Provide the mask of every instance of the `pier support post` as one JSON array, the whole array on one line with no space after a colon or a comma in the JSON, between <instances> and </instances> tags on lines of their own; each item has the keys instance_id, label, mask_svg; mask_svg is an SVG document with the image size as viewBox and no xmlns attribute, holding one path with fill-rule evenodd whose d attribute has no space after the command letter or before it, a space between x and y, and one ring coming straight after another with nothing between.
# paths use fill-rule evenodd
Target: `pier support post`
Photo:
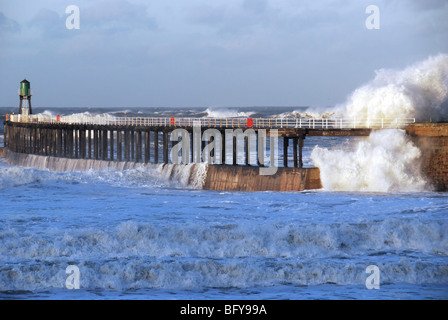
<instances>
[{"instance_id":1,"label":"pier support post","mask_svg":"<svg viewBox=\"0 0 448 320\"><path fill-rule=\"evenodd\" d=\"M300 135L299 138L299 168L303 168L302 153L304 144L303 140L305 139L305 135Z\"/></svg>"},{"instance_id":2,"label":"pier support post","mask_svg":"<svg viewBox=\"0 0 448 320\"><path fill-rule=\"evenodd\" d=\"M122 133L121 129L117 131L117 159L118 161L122 161Z\"/></svg>"},{"instance_id":3,"label":"pier support post","mask_svg":"<svg viewBox=\"0 0 448 320\"><path fill-rule=\"evenodd\" d=\"M130 161L130 135L129 130L125 130L124 135L125 135L124 140L125 138L124 145L124 157L125 161Z\"/></svg>"},{"instance_id":4,"label":"pier support post","mask_svg":"<svg viewBox=\"0 0 448 320\"><path fill-rule=\"evenodd\" d=\"M284 167L288 167L288 153L289 139L287 137L283 137L283 165Z\"/></svg>"},{"instance_id":5,"label":"pier support post","mask_svg":"<svg viewBox=\"0 0 448 320\"><path fill-rule=\"evenodd\" d=\"M125 130L124 135L124 157L125 161L130 161L130 135L129 130Z\"/></svg>"},{"instance_id":6,"label":"pier support post","mask_svg":"<svg viewBox=\"0 0 448 320\"><path fill-rule=\"evenodd\" d=\"M89 128L87 131L87 158L90 159L92 158L92 141L91 137L92 139L92 130Z\"/></svg>"},{"instance_id":7,"label":"pier support post","mask_svg":"<svg viewBox=\"0 0 448 320\"><path fill-rule=\"evenodd\" d=\"M66 126L62 127L62 143L63 141L62 150L62 155L63 157L67 157L67 137ZM40 141L38 141L38 150L37 152L39 153L39 148L40 150L39 144L40 146ZM39 140L39 134L38 136L38 140Z\"/></svg>"},{"instance_id":8,"label":"pier support post","mask_svg":"<svg viewBox=\"0 0 448 320\"><path fill-rule=\"evenodd\" d=\"M225 164L226 162L226 135L225 131L221 131L221 137L222 141L221 154L222 159L221 164Z\"/></svg>"},{"instance_id":9,"label":"pier support post","mask_svg":"<svg viewBox=\"0 0 448 320\"><path fill-rule=\"evenodd\" d=\"M264 167L265 163L265 149L266 139L266 135L265 131L260 132L260 129L257 133L257 142L256 140L257 146L257 160L258 166L263 167Z\"/></svg>"},{"instance_id":10,"label":"pier support post","mask_svg":"<svg viewBox=\"0 0 448 320\"><path fill-rule=\"evenodd\" d=\"M189 132L190 140L190 145L191 159L191 163L194 163L194 157L196 145L194 143L194 131L190 131L192 132Z\"/></svg>"},{"instance_id":11,"label":"pier support post","mask_svg":"<svg viewBox=\"0 0 448 320\"><path fill-rule=\"evenodd\" d=\"M158 148L159 150L158 143L159 141L158 137L159 133L158 131L154 131L154 163L157 164L158 162Z\"/></svg>"},{"instance_id":12,"label":"pier support post","mask_svg":"<svg viewBox=\"0 0 448 320\"><path fill-rule=\"evenodd\" d=\"M58 149L57 153L59 157L63 157L63 133L62 133L63 131L60 127L58 130Z\"/></svg>"},{"instance_id":13,"label":"pier support post","mask_svg":"<svg viewBox=\"0 0 448 320\"><path fill-rule=\"evenodd\" d=\"M135 132L136 131L132 130L130 132L130 141L131 157L130 161L135 160Z\"/></svg>"},{"instance_id":14,"label":"pier support post","mask_svg":"<svg viewBox=\"0 0 448 320\"><path fill-rule=\"evenodd\" d=\"M73 129L70 128L68 131L68 143L69 147L68 152L68 156L69 158L73 158L74 152L73 148L73 144L74 134Z\"/></svg>"},{"instance_id":15,"label":"pier support post","mask_svg":"<svg viewBox=\"0 0 448 320\"><path fill-rule=\"evenodd\" d=\"M98 129L98 159L100 159L102 158L103 144L103 136L102 131L99 127Z\"/></svg>"},{"instance_id":16,"label":"pier support post","mask_svg":"<svg viewBox=\"0 0 448 320\"><path fill-rule=\"evenodd\" d=\"M114 159L114 131L113 129L109 131L110 133L110 143L109 141L110 149L110 160L113 161Z\"/></svg>"},{"instance_id":17,"label":"pier support post","mask_svg":"<svg viewBox=\"0 0 448 320\"><path fill-rule=\"evenodd\" d=\"M108 146L108 131L105 129L103 129L102 132L102 151L101 158L102 160L106 160L107 156Z\"/></svg>"},{"instance_id":18,"label":"pier support post","mask_svg":"<svg viewBox=\"0 0 448 320\"><path fill-rule=\"evenodd\" d=\"M146 131L145 134L145 163L149 163L150 159L150 131Z\"/></svg>"},{"instance_id":19,"label":"pier support post","mask_svg":"<svg viewBox=\"0 0 448 320\"><path fill-rule=\"evenodd\" d=\"M74 156L75 158L79 158L79 130L80 129L76 128L74 130L75 135L74 138L75 139L74 141L75 145L74 150Z\"/></svg>"},{"instance_id":20,"label":"pier support post","mask_svg":"<svg viewBox=\"0 0 448 320\"><path fill-rule=\"evenodd\" d=\"M86 132L85 128L81 128L79 132L80 136L80 157L83 159L87 158L86 157Z\"/></svg>"},{"instance_id":21,"label":"pier support post","mask_svg":"<svg viewBox=\"0 0 448 320\"><path fill-rule=\"evenodd\" d=\"M169 149L168 141L169 141L168 137L168 133L167 131L163 131L163 160L164 164L167 164L168 162L168 147Z\"/></svg>"},{"instance_id":22,"label":"pier support post","mask_svg":"<svg viewBox=\"0 0 448 320\"><path fill-rule=\"evenodd\" d=\"M94 159L98 160L99 158L99 133L97 129L95 129L93 130L94 144Z\"/></svg>"},{"instance_id":23,"label":"pier support post","mask_svg":"<svg viewBox=\"0 0 448 320\"><path fill-rule=\"evenodd\" d=\"M46 127L44 127L42 131L43 144L42 155L48 155L47 153L48 147L47 149L48 143L48 131ZM18 148L17 148L19 152L21 152L20 145L21 144L17 144ZM20 137L20 128L18 128L18 137ZM21 140L17 140L18 142Z\"/></svg>"},{"instance_id":24,"label":"pier support post","mask_svg":"<svg viewBox=\"0 0 448 320\"><path fill-rule=\"evenodd\" d=\"M232 136L233 152L233 165L237 165L237 138L235 134Z\"/></svg>"},{"instance_id":25,"label":"pier support post","mask_svg":"<svg viewBox=\"0 0 448 320\"><path fill-rule=\"evenodd\" d=\"M44 140L44 147L43 154L46 156L48 156L48 128L44 128L43 132ZM19 148L18 148L21 153L22 151L21 144L19 139L19 144L18 143ZM21 128L19 128L19 137L20 139L21 133Z\"/></svg>"},{"instance_id":26,"label":"pier support post","mask_svg":"<svg viewBox=\"0 0 448 320\"><path fill-rule=\"evenodd\" d=\"M33 128L34 139L33 150L33 154L37 154L38 152L39 145L38 128L36 127ZM61 136L61 148L62 146L62 134L63 130L61 129L60 128ZM6 131L5 133L5 142L6 140ZM62 157L62 152L61 155Z\"/></svg>"},{"instance_id":27,"label":"pier support post","mask_svg":"<svg viewBox=\"0 0 448 320\"><path fill-rule=\"evenodd\" d=\"M141 162L142 154L142 146L141 131L136 131L136 157L135 162Z\"/></svg>"},{"instance_id":28,"label":"pier support post","mask_svg":"<svg viewBox=\"0 0 448 320\"><path fill-rule=\"evenodd\" d=\"M294 167L298 168L298 157L297 153L298 141L298 137L294 137L293 140L293 155Z\"/></svg>"}]
</instances>

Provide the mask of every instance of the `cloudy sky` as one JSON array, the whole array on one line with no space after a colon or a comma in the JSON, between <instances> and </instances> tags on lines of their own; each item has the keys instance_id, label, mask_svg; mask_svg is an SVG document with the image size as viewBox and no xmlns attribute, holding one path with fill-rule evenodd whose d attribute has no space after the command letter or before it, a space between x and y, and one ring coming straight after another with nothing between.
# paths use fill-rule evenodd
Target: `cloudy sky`
<instances>
[{"instance_id":1,"label":"cloudy sky","mask_svg":"<svg viewBox=\"0 0 448 320\"><path fill-rule=\"evenodd\" d=\"M383 68L399 69L439 53L448 53L448 0L330 0L314 1L292 0L98 0L0 0L0 106L18 106L17 90L21 79L28 78L33 90L33 107L171 107L298 106L327 107L343 102L351 92L374 77L376 70ZM69 15L65 12L68 5L76 5L80 11L80 29L66 29L66 20ZM371 15L365 11L368 5L377 5L380 15L380 29L367 30L366 19Z\"/></svg>"}]
</instances>

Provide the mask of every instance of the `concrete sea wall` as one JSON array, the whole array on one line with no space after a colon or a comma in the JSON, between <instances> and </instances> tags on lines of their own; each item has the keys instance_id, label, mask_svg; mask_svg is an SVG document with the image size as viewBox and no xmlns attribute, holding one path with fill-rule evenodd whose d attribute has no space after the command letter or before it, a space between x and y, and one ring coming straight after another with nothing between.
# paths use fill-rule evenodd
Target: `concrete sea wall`
<instances>
[{"instance_id":1,"label":"concrete sea wall","mask_svg":"<svg viewBox=\"0 0 448 320\"><path fill-rule=\"evenodd\" d=\"M204 189L214 190L235 191L300 191L312 189L318 189L322 188L320 180L319 168L289 168L279 167L275 175L259 175L259 167L241 166L209 166L205 180Z\"/></svg>"},{"instance_id":2,"label":"concrete sea wall","mask_svg":"<svg viewBox=\"0 0 448 320\"><path fill-rule=\"evenodd\" d=\"M431 183L436 191L448 191L448 123L419 123L410 125L406 130L407 133L415 144L422 151L422 170L424 174Z\"/></svg>"},{"instance_id":3,"label":"concrete sea wall","mask_svg":"<svg viewBox=\"0 0 448 320\"><path fill-rule=\"evenodd\" d=\"M97 170L109 169L114 170L125 170L146 167L167 180L176 181L184 185L189 185L200 189L224 191L299 191L322 188L318 168L278 168L277 173L273 175L259 175L259 167L243 166L217 165L195 164L149 164L124 161L110 161L87 159L73 159L17 153L9 151L6 157L8 163L25 167L33 167L41 170L48 169L52 171L80 171L92 169Z\"/></svg>"}]
</instances>

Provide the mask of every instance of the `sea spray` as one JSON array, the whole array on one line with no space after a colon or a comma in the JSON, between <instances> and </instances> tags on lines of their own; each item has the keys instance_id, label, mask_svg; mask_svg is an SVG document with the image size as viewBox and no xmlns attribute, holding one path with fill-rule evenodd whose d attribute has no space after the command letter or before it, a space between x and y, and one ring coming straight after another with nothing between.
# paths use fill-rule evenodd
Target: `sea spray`
<instances>
[{"instance_id":1,"label":"sea spray","mask_svg":"<svg viewBox=\"0 0 448 320\"><path fill-rule=\"evenodd\" d=\"M323 187L327 190L350 191L420 191L426 188L427 184L421 174L420 167L421 152L406 136L405 132L400 130L385 130L380 132L373 132L369 137L358 142L349 150L338 148L332 150L315 147L311 155L314 165L320 168ZM337 106L332 111L338 116L362 120L388 118L386 119L414 118L418 121L431 120L446 120L448 116L448 55L441 54L410 66L401 71L384 69L377 71L374 80L354 91L345 103Z\"/></svg>"},{"instance_id":2,"label":"sea spray","mask_svg":"<svg viewBox=\"0 0 448 320\"><path fill-rule=\"evenodd\" d=\"M412 65L402 70L379 69L374 79L370 82L354 91L345 103L337 106L334 111L342 116L361 120L385 118L389 119L406 118L415 118L419 121L442 120L448 118L448 55L441 54Z\"/></svg>"},{"instance_id":3,"label":"sea spray","mask_svg":"<svg viewBox=\"0 0 448 320\"><path fill-rule=\"evenodd\" d=\"M323 113L317 110L313 109L308 109L310 110L304 111L295 110L291 112L286 112L279 114L274 115L270 116L273 118L280 119L295 119L299 118L304 119L330 119L334 116L335 112L325 112Z\"/></svg>"},{"instance_id":4,"label":"sea spray","mask_svg":"<svg viewBox=\"0 0 448 320\"><path fill-rule=\"evenodd\" d=\"M320 169L322 186L327 190L340 191L359 191L378 192L401 191L420 191L426 189L426 183L420 172L419 160L421 156L421 152L408 138L403 130L388 129L382 131L372 132L370 136L356 143L354 147L329 150L318 146L312 151L311 156L314 163Z\"/></svg>"},{"instance_id":5,"label":"sea spray","mask_svg":"<svg viewBox=\"0 0 448 320\"><path fill-rule=\"evenodd\" d=\"M248 111L244 112L228 108L207 108L204 112L206 113L205 117L210 118L232 118L249 117L255 113L251 111Z\"/></svg>"}]
</instances>

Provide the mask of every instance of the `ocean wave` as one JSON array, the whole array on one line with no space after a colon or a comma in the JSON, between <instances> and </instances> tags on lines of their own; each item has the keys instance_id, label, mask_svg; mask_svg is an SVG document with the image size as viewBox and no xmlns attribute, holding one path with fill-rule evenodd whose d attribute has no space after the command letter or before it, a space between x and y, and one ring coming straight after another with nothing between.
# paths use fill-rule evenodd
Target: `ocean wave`
<instances>
[{"instance_id":1,"label":"ocean wave","mask_svg":"<svg viewBox=\"0 0 448 320\"><path fill-rule=\"evenodd\" d=\"M300 111L285 112L280 114L274 115L269 116L273 118L284 119L294 119L298 118L307 119L328 119L332 118L335 114L335 112L320 112L317 110L313 111L311 110L306 112Z\"/></svg>"},{"instance_id":2,"label":"ocean wave","mask_svg":"<svg viewBox=\"0 0 448 320\"><path fill-rule=\"evenodd\" d=\"M440 54L413 64L402 70L384 69L377 70L373 80L355 90L349 97L346 102L336 106L333 111L344 116L353 117L360 120L375 119L417 118L417 121L426 121L431 120L436 121L445 120L448 115L448 54Z\"/></svg>"},{"instance_id":3,"label":"ocean wave","mask_svg":"<svg viewBox=\"0 0 448 320\"><path fill-rule=\"evenodd\" d=\"M80 268L82 286L90 288L117 289L149 288L246 287L285 284L299 285L334 284L364 284L366 277L365 268L371 264L378 265L382 273L382 282L431 283L448 283L448 265L446 261L448 250L446 231L448 226L446 222L420 222L413 220L391 219L372 224L353 224L261 226L235 225L229 227L194 224L180 226L130 222L122 222L114 228L100 229L89 227L59 230L53 228L44 233L33 233L3 226L0 230L0 258L3 262L0 268L0 290L32 290L45 287L62 287L66 278L65 269L68 264L75 264ZM432 254L431 262L426 262L419 257ZM377 259L384 251L388 252L388 259Z\"/></svg>"},{"instance_id":4,"label":"ocean wave","mask_svg":"<svg viewBox=\"0 0 448 320\"><path fill-rule=\"evenodd\" d=\"M332 191L392 192L397 191L423 191L429 188L425 179L421 174L420 163L421 151L412 143L403 130L388 129L371 133L369 137L353 143L349 148L343 145L331 148L322 148L316 145L311 154L312 161L320 170L322 184L325 190Z\"/></svg>"},{"instance_id":5,"label":"ocean wave","mask_svg":"<svg viewBox=\"0 0 448 320\"><path fill-rule=\"evenodd\" d=\"M208 108L204 111L205 115L202 117L217 118L232 118L249 117L256 113L257 112L251 111L239 111L234 109L228 108Z\"/></svg>"},{"instance_id":6,"label":"ocean wave","mask_svg":"<svg viewBox=\"0 0 448 320\"><path fill-rule=\"evenodd\" d=\"M253 226L239 225L201 225L191 224L166 226L127 221L105 230L86 227L76 230L50 230L44 234L20 231L3 226L0 230L0 256L3 261L40 258L45 259L55 259L59 257L93 259L114 259L131 256L152 257L190 257L219 259L224 258L242 258L246 257L261 258L304 258L302 259L348 257L386 250L390 252L409 251L446 256L448 255L448 238L446 234L448 222L387 219L377 223L334 223L326 225L277 225L272 226L260 225Z\"/></svg>"},{"instance_id":7,"label":"ocean wave","mask_svg":"<svg viewBox=\"0 0 448 320\"><path fill-rule=\"evenodd\" d=\"M380 132L374 132L367 138L353 144L352 150L347 151L337 147L329 149L316 146L312 152L312 158L315 165L320 168L322 185L326 190L349 191L378 191L382 192L427 190L426 182L420 171L421 152L401 130L385 130ZM370 119L392 119L415 118L419 121L447 119L448 113L448 55L438 55L412 65L402 70L390 70L382 69L376 72L376 76L372 81L354 91L346 102L328 111L335 112L339 117L352 118L366 122Z\"/></svg>"},{"instance_id":8,"label":"ocean wave","mask_svg":"<svg viewBox=\"0 0 448 320\"><path fill-rule=\"evenodd\" d=\"M106 183L123 187L133 187L137 186L146 188L161 187L173 187L194 188L198 189L202 188L206 174L207 167L206 163L197 164L193 163L185 165L161 164L149 164L129 162L119 162L56 158L50 158L41 156L29 155L19 155L23 160L19 163L25 167L5 165L0 165L0 190L9 187L14 187L39 183L42 181L73 181L91 183ZM48 170L49 167L53 171Z\"/></svg>"}]
</instances>

